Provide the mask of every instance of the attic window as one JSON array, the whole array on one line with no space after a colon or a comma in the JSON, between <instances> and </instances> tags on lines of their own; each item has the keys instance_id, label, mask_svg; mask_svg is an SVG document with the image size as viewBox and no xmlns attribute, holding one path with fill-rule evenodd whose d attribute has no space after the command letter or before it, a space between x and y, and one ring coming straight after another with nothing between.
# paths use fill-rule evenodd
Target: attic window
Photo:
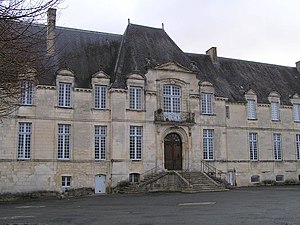
<instances>
[{"instance_id":1,"label":"attic window","mask_svg":"<svg viewBox=\"0 0 300 225\"><path fill-rule=\"evenodd\" d=\"M271 115L272 121L279 121L280 117L279 104L279 102L271 102Z\"/></svg>"},{"instance_id":2,"label":"attic window","mask_svg":"<svg viewBox=\"0 0 300 225\"><path fill-rule=\"evenodd\" d=\"M294 121L296 122L300 122L300 104L295 104L293 105L294 117Z\"/></svg>"},{"instance_id":3,"label":"attic window","mask_svg":"<svg viewBox=\"0 0 300 225\"><path fill-rule=\"evenodd\" d=\"M248 120L255 120L256 118L256 101L252 99L249 99L247 102L247 116Z\"/></svg>"}]
</instances>

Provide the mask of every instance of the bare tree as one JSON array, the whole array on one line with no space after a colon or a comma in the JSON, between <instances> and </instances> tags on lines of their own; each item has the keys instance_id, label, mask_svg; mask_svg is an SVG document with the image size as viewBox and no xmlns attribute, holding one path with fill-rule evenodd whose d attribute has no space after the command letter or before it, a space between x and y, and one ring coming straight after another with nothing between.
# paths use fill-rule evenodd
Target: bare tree
<instances>
[{"instance_id":1,"label":"bare tree","mask_svg":"<svg viewBox=\"0 0 300 225\"><path fill-rule=\"evenodd\" d=\"M21 84L25 81L37 82L37 76L45 73L51 65L51 55L47 54L46 38L47 28L46 26L41 24L45 21L47 10L55 7L59 4L60 0L4 0L0 1L0 118L13 112L18 106L20 102L20 98L21 92L28 87Z\"/></svg>"}]
</instances>

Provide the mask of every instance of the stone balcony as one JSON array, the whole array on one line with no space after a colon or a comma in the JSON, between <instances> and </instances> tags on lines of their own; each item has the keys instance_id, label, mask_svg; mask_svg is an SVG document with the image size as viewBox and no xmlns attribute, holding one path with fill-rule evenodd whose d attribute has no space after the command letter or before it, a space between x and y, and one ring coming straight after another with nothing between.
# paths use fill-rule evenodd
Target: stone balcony
<instances>
[{"instance_id":1,"label":"stone balcony","mask_svg":"<svg viewBox=\"0 0 300 225\"><path fill-rule=\"evenodd\" d=\"M174 123L192 125L195 123L195 114L190 112L164 112L161 110L156 110L154 113L154 123L171 124L169 123L174 124Z\"/></svg>"}]
</instances>

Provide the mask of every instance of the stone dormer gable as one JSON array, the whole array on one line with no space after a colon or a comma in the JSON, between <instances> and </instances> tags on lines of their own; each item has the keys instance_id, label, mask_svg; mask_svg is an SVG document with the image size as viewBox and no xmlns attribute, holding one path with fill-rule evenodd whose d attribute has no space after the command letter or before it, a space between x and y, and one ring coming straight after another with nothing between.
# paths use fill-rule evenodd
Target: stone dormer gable
<instances>
[{"instance_id":1,"label":"stone dormer gable","mask_svg":"<svg viewBox=\"0 0 300 225\"><path fill-rule=\"evenodd\" d=\"M145 80L145 78L142 74L136 73L132 73L127 75L127 79L140 80Z\"/></svg>"},{"instance_id":2,"label":"stone dormer gable","mask_svg":"<svg viewBox=\"0 0 300 225\"><path fill-rule=\"evenodd\" d=\"M57 71L57 75L60 76L74 77L75 76L73 71L69 69L61 69Z\"/></svg>"},{"instance_id":3,"label":"stone dormer gable","mask_svg":"<svg viewBox=\"0 0 300 225\"><path fill-rule=\"evenodd\" d=\"M99 71L91 76L93 77L91 78L97 78L102 79L100 78L104 79L102 78L106 79L110 79L110 76L103 71L101 70Z\"/></svg>"},{"instance_id":4,"label":"stone dormer gable","mask_svg":"<svg viewBox=\"0 0 300 225\"><path fill-rule=\"evenodd\" d=\"M251 89L249 89L245 94L245 96L256 96L256 93Z\"/></svg>"},{"instance_id":5,"label":"stone dormer gable","mask_svg":"<svg viewBox=\"0 0 300 225\"><path fill-rule=\"evenodd\" d=\"M179 72L192 73L192 71L187 68L176 62L173 61L171 62L166 63L156 66L155 69L171 71Z\"/></svg>"}]
</instances>

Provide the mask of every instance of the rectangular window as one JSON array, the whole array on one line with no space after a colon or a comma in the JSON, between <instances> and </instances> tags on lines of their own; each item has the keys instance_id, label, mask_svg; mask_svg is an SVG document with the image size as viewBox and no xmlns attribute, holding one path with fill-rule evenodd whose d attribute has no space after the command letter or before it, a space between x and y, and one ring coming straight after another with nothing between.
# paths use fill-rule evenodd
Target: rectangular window
<instances>
[{"instance_id":1,"label":"rectangular window","mask_svg":"<svg viewBox=\"0 0 300 225\"><path fill-rule=\"evenodd\" d=\"M297 159L300 160L300 134L296 134L296 145Z\"/></svg>"},{"instance_id":2,"label":"rectangular window","mask_svg":"<svg viewBox=\"0 0 300 225\"><path fill-rule=\"evenodd\" d=\"M94 96L94 108L99 109L105 109L107 108L106 104L107 94L107 87L102 85L95 85Z\"/></svg>"},{"instance_id":3,"label":"rectangular window","mask_svg":"<svg viewBox=\"0 0 300 225\"><path fill-rule=\"evenodd\" d=\"M67 124L59 124L58 127L58 159L69 160L70 158L70 128L71 126Z\"/></svg>"},{"instance_id":4,"label":"rectangular window","mask_svg":"<svg viewBox=\"0 0 300 225\"><path fill-rule=\"evenodd\" d=\"M209 93L202 93L201 96L201 110L202 114L213 114L213 108L212 104L213 94Z\"/></svg>"},{"instance_id":5,"label":"rectangular window","mask_svg":"<svg viewBox=\"0 0 300 225\"><path fill-rule=\"evenodd\" d=\"M59 83L59 92L58 101L58 105L62 107L71 107L71 83Z\"/></svg>"},{"instance_id":6,"label":"rectangular window","mask_svg":"<svg viewBox=\"0 0 300 225\"><path fill-rule=\"evenodd\" d=\"M273 140L274 158L276 160L282 160L282 156L281 141L281 134L273 134Z\"/></svg>"},{"instance_id":7,"label":"rectangular window","mask_svg":"<svg viewBox=\"0 0 300 225\"><path fill-rule=\"evenodd\" d=\"M33 103L32 99L33 97L33 83L30 81L22 81L21 86L21 87L20 104L23 105L32 105Z\"/></svg>"},{"instance_id":8,"label":"rectangular window","mask_svg":"<svg viewBox=\"0 0 300 225\"><path fill-rule=\"evenodd\" d=\"M180 87L173 85L164 85L163 88L163 106L164 112L180 113L181 111L181 91Z\"/></svg>"},{"instance_id":9,"label":"rectangular window","mask_svg":"<svg viewBox=\"0 0 300 225\"><path fill-rule=\"evenodd\" d=\"M142 108L142 88L138 87L130 87L129 94L130 94L129 98L130 100L129 104L129 108L135 110L141 110Z\"/></svg>"},{"instance_id":10,"label":"rectangular window","mask_svg":"<svg viewBox=\"0 0 300 225\"><path fill-rule=\"evenodd\" d=\"M62 176L62 187L64 188L71 187L71 176Z\"/></svg>"},{"instance_id":11,"label":"rectangular window","mask_svg":"<svg viewBox=\"0 0 300 225\"><path fill-rule=\"evenodd\" d=\"M258 150L257 137L257 133L249 133L249 146L250 156L250 160L255 161L259 160L258 159Z\"/></svg>"},{"instance_id":12,"label":"rectangular window","mask_svg":"<svg viewBox=\"0 0 300 225\"><path fill-rule=\"evenodd\" d=\"M226 114L226 118L229 119L230 119L230 111L229 106L225 106Z\"/></svg>"},{"instance_id":13,"label":"rectangular window","mask_svg":"<svg viewBox=\"0 0 300 225\"><path fill-rule=\"evenodd\" d=\"M214 158L214 149L213 142L214 130L210 129L204 129L203 132L203 156L205 160L213 160Z\"/></svg>"},{"instance_id":14,"label":"rectangular window","mask_svg":"<svg viewBox=\"0 0 300 225\"><path fill-rule=\"evenodd\" d=\"M31 145L32 139L31 141L32 129L32 124L30 123L25 123L21 122L23 123L19 123L18 142L18 159L30 159L31 155L31 149L32 143Z\"/></svg>"},{"instance_id":15,"label":"rectangular window","mask_svg":"<svg viewBox=\"0 0 300 225\"><path fill-rule=\"evenodd\" d=\"M272 121L279 121L280 119L279 104L278 102L271 102L271 115Z\"/></svg>"},{"instance_id":16,"label":"rectangular window","mask_svg":"<svg viewBox=\"0 0 300 225\"><path fill-rule=\"evenodd\" d=\"M130 159L135 160L139 160L141 159L142 149L142 127L136 126L130 126Z\"/></svg>"},{"instance_id":17,"label":"rectangular window","mask_svg":"<svg viewBox=\"0 0 300 225\"><path fill-rule=\"evenodd\" d=\"M255 100L248 100L247 103L247 117L249 120L256 119L256 105Z\"/></svg>"},{"instance_id":18,"label":"rectangular window","mask_svg":"<svg viewBox=\"0 0 300 225\"><path fill-rule=\"evenodd\" d=\"M107 127L105 126L95 126L95 160L104 160L106 159L106 155L107 139Z\"/></svg>"},{"instance_id":19,"label":"rectangular window","mask_svg":"<svg viewBox=\"0 0 300 225\"><path fill-rule=\"evenodd\" d=\"M294 117L294 121L296 122L300 122L300 104L295 104L293 105Z\"/></svg>"}]
</instances>

